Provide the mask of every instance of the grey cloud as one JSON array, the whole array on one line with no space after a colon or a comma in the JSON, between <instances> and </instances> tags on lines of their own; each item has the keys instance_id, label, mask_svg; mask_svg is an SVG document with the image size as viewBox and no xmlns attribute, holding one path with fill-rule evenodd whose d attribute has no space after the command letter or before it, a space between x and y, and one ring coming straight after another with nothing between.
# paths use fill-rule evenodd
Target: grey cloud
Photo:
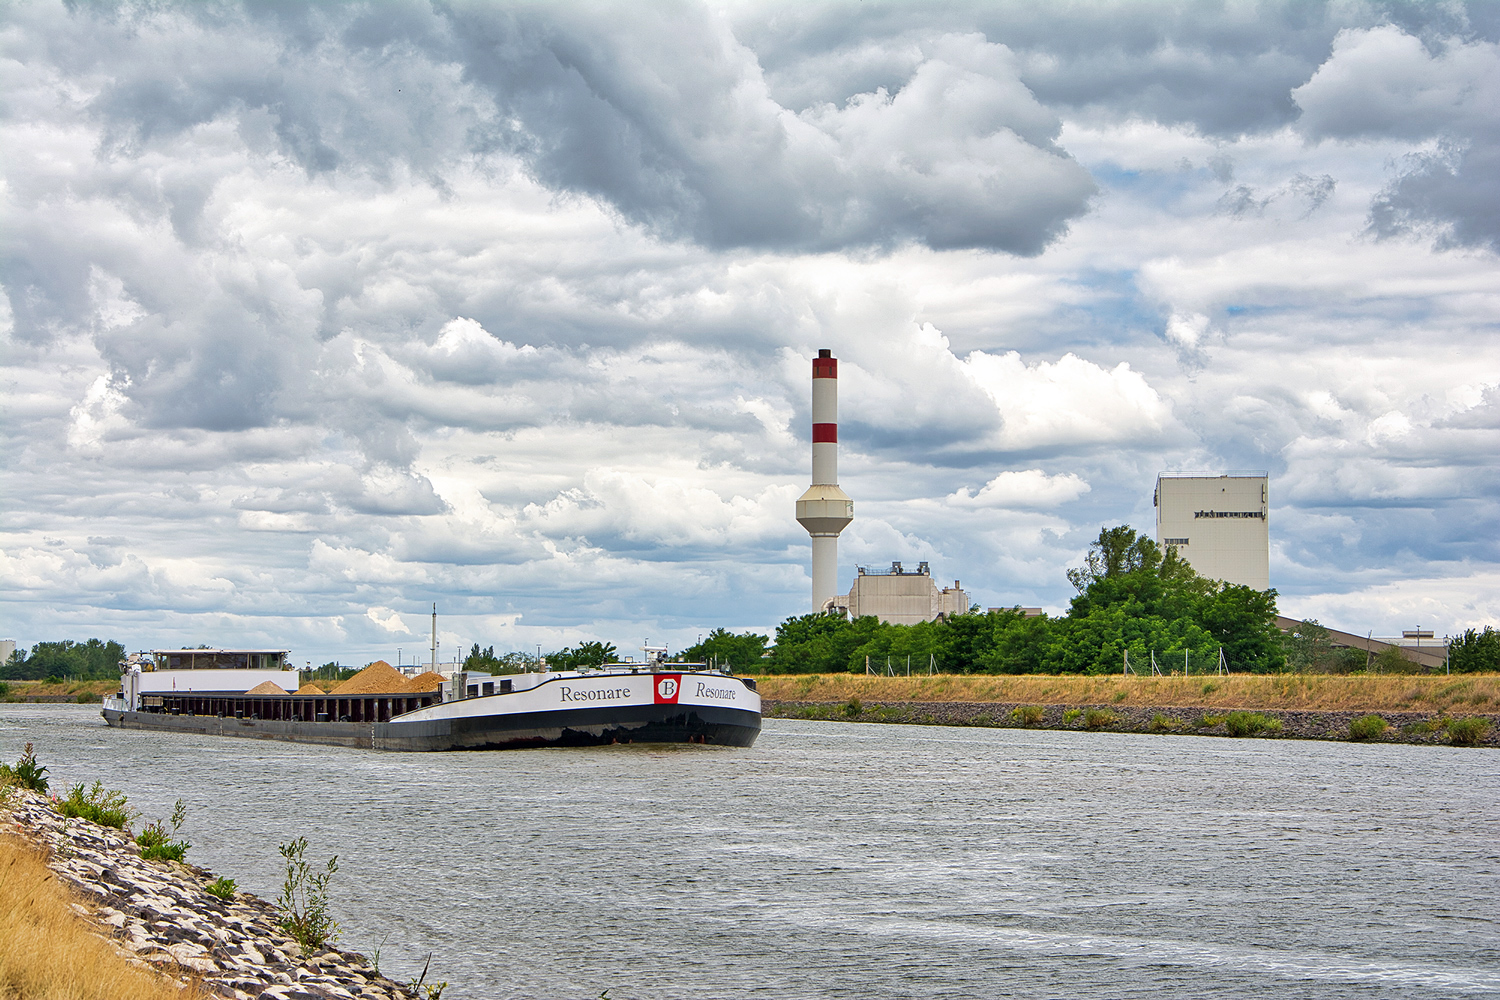
<instances>
[{"instance_id":1,"label":"grey cloud","mask_svg":"<svg viewBox=\"0 0 1500 1000\"><path fill-rule=\"evenodd\" d=\"M1297 126L1310 137L1349 140L1389 136L1414 141L1435 141L1436 149L1406 156L1398 175L1372 204L1369 230L1382 238L1437 227L1440 244L1500 249L1500 120L1493 110L1500 105L1500 43L1457 36L1419 38L1393 25L1340 34L1329 59L1307 83L1292 92L1303 113Z\"/></svg>"},{"instance_id":2,"label":"grey cloud","mask_svg":"<svg viewBox=\"0 0 1500 1000\"><path fill-rule=\"evenodd\" d=\"M109 129L105 155L129 158L221 117L237 120L251 133L263 122L280 150L312 174L355 169L384 176L400 161L437 184L454 158L492 149L519 157L549 186L605 199L625 217L665 235L719 247L835 248L908 242L1037 254L1086 208L1095 188L1086 171L1053 144L1060 124L1021 83L1006 51L977 37L931 38L898 89L869 90L791 113L770 96L757 60L704 9L536 7L511 10L458 3L426 14L412 5L394 7L389 20L364 7L327 7L293 18L225 8L80 9L58 24L36 14L30 23L59 42L46 53L60 65L99 82L88 109ZM174 219L187 234L204 194L202 179L168 194Z\"/></svg>"}]
</instances>

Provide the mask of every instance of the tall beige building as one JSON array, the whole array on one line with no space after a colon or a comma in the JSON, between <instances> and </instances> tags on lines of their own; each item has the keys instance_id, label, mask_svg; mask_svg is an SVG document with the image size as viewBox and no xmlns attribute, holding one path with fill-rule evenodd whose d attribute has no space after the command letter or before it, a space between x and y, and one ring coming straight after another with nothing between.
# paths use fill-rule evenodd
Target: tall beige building
<instances>
[{"instance_id":1,"label":"tall beige building","mask_svg":"<svg viewBox=\"0 0 1500 1000\"><path fill-rule=\"evenodd\" d=\"M1175 547L1200 575L1262 590L1269 589L1268 475L1263 472L1234 472L1221 475L1166 473L1159 474L1155 494L1158 545Z\"/></svg>"}]
</instances>

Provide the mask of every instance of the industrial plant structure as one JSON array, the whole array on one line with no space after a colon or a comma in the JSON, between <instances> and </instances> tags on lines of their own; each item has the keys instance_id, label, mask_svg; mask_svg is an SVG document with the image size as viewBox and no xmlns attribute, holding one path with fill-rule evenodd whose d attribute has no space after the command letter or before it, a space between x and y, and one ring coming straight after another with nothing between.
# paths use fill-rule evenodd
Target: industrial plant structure
<instances>
[{"instance_id":1,"label":"industrial plant structure","mask_svg":"<svg viewBox=\"0 0 1500 1000\"><path fill-rule=\"evenodd\" d=\"M965 613L969 610L968 597L956 579L952 588L938 588L931 577L928 562L921 562L916 570L906 570L898 560L887 570L859 567L850 592L830 600L824 608L828 610L841 610L850 617L873 616L879 618L883 623L909 625Z\"/></svg>"},{"instance_id":2,"label":"industrial plant structure","mask_svg":"<svg viewBox=\"0 0 1500 1000\"><path fill-rule=\"evenodd\" d=\"M821 349L813 361L811 406L812 428L812 484L796 503L796 519L810 533L812 545L812 611L818 612L837 595L838 535L854 518L853 501L838 486L838 431L837 361L828 349Z\"/></svg>"},{"instance_id":3,"label":"industrial plant structure","mask_svg":"<svg viewBox=\"0 0 1500 1000\"><path fill-rule=\"evenodd\" d=\"M1157 515L1157 541L1163 547L1172 547L1202 576L1263 590L1269 589L1268 475L1264 472L1231 472L1220 475L1164 472L1158 476L1154 498Z\"/></svg>"}]
</instances>

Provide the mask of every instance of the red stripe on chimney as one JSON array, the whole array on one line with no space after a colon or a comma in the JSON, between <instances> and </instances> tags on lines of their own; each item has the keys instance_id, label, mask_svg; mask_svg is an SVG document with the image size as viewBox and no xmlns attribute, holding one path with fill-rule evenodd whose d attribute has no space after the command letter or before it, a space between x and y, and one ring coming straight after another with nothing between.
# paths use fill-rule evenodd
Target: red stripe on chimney
<instances>
[{"instance_id":1,"label":"red stripe on chimney","mask_svg":"<svg viewBox=\"0 0 1500 1000\"><path fill-rule=\"evenodd\" d=\"M837 423L813 423L812 428L812 443L838 443Z\"/></svg>"},{"instance_id":2,"label":"red stripe on chimney","mask_svg":"<svg viewBox=\"0 0 1500 1000\"><path fill-rule=\"evenodd\" d=\"M837 378L837 358L814 358L813 363L813 378Z\"/></svg>"}]
</instances>

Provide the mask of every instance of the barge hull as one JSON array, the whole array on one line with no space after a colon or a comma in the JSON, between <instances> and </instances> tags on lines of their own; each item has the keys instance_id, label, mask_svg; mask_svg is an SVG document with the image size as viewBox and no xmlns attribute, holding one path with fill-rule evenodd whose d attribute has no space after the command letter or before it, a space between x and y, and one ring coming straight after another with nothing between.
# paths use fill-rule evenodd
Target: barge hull
<instances>
[{"instance_id":1,"label":"barge hull","mask_svg":"<svg viewBox=\"0 0 1500 1000\"><path fill-rule=\"evenodd\" d=\"M105 708L102 714L108 725L119 728L177 732L402 751L436 751L568 747L633 743L693 743L737 747L751 747L762 727L759 713L715 706L683 705L618 706L607 711L585 709L489 715L418 721L358 722L314 722L168 714Z\"/></svg>"}]
</instances>

